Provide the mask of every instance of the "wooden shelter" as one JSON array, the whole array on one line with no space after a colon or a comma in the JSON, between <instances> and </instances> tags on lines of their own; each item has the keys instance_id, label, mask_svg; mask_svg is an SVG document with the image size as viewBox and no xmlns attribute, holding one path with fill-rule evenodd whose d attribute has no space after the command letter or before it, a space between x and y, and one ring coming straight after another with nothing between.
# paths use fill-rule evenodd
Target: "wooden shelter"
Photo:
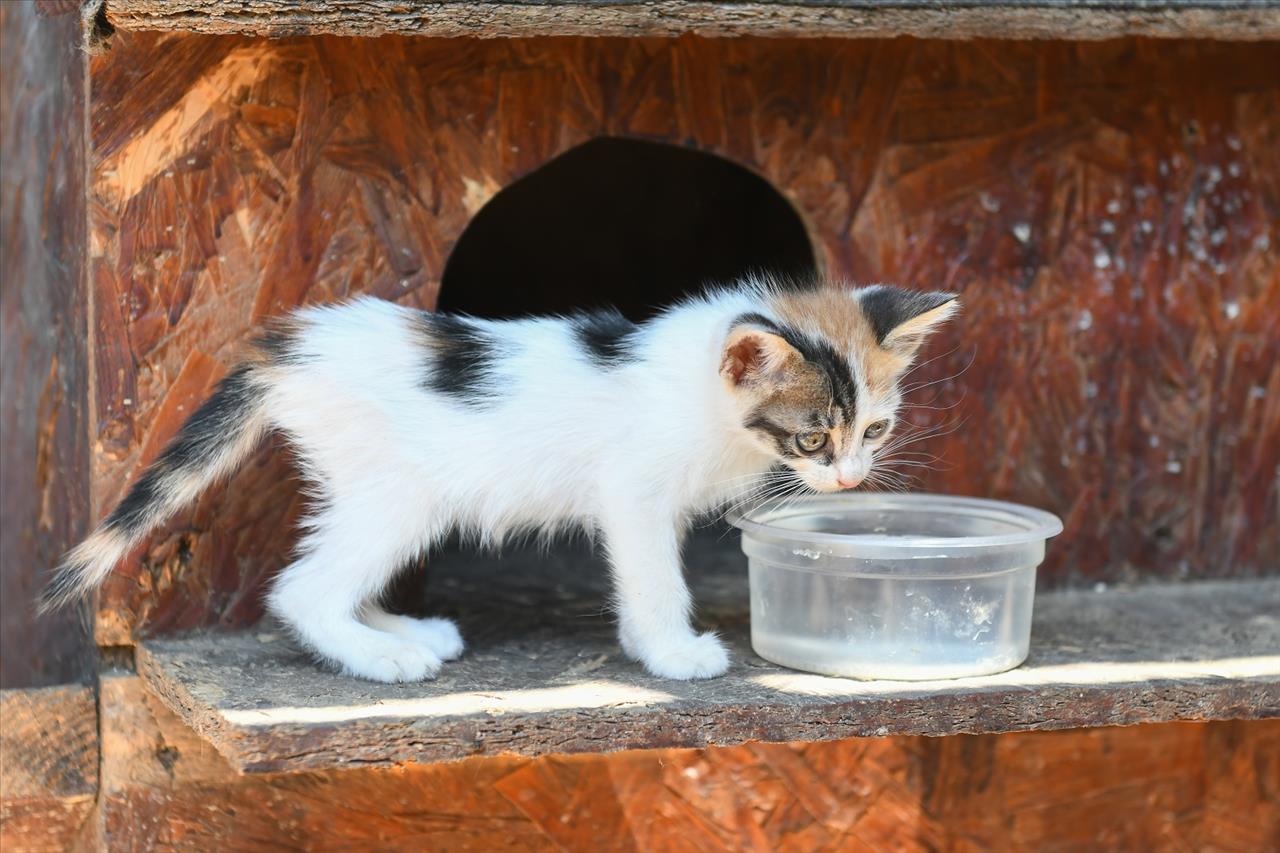
<instances>
[{"instance_id":1,"label":"wooden shelter","mask_svg":"<svg viewBox=\"0 0 1280 853\"><path fill-rule=\"evenodd\" d=\"M1280 317L1280 8L1276 3L1145 0L990 2L559 0L412 3L392 0L49 0L2 4L3 482L0 829L5 850L299 847L901 849L1048 847L1268 849L1280 839ZM1042 570L1032 659L1013 674L912 688L791 674L750 655L742 560L715 538L695 540L688 562L702 617L731 640L737 665L723 680L665 683L620 660L604 616L597 557L569 546L544 559L446 554L398 590L401 605L458 615L472 651L433 683L391 686L352 681L314 666L262 615L261 586L285 560L303 502L289 458L274 445L156 534L80 613L37 619L30 603L44 571L105 512L225 371L253 325L296 305L369 292L412 305L505 313L617 301L637 314L705 280L765 265L962 291L966 316L933 344L921 380L939 382L911 417L920 426L964 421L928 447L949 464L922 477L922 489L1014 499L1056 511L1067 523Z\"/></svg>"}]
</instances>

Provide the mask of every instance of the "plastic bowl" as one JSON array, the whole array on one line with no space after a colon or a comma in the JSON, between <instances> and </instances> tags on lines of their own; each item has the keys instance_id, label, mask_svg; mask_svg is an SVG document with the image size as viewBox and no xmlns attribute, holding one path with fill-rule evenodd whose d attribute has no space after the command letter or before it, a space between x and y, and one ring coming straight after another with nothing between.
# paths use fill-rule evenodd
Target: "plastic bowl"
<instances>
[{"instance_id":1,"label":"plastic bowl","mask_svg":"<svg viewBox=\"0 0 1280 853\"><path fill-rule=\"evenodd\" d=\"M921 494L892 495L865 493L816 496L764 505L729 519L742 530L742 547L749 561L752 646L761 657L785 667L858 679L927 680L994 674L1019 666L1028 653L1037 566L1043 561L1046 540L1062 531L1062 522L1050 513L1010 503L983 499Z\"/></svg>"}]
</instances>

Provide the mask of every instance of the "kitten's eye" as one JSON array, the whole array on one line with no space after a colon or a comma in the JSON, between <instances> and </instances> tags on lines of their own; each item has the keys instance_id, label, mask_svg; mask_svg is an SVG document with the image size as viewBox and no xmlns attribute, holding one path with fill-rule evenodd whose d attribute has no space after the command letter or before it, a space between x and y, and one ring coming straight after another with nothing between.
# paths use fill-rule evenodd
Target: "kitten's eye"
<instances>
[{"instance_id":1,"label":"kitten's eye","mask_svg":"<svg viewBox=\"0 0 1280 853\"><path fill-rule=\"evenodd\" d=\"M864 438L868 440L874 440L882 436L888 428L888 422L883 420L874 423L867 427L864 433Z\"/></svg>"},{"instance_id":2,"label":"kitten's eye","mask_svg":"<svg viewBox=\"0 0 1280 853\"><path fill-rule=\"evenodd\" d=\"M828 437L826 433L817 431L808 433L798 434L795 439L797 445L801 451L808 453L815 453L827 445Z\"/></svg>"}]
</instances>

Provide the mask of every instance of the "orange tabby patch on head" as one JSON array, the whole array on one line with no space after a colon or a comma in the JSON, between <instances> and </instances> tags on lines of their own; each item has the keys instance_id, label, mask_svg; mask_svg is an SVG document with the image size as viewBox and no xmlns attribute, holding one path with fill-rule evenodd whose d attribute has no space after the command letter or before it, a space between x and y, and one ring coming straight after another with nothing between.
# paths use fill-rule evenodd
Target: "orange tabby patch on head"
<instances>
[{"instance_id":1,"label":"orange tabby patch on head","mask_svg":"<svg viewBox=\"0 0 1280 853\"><path fill-rule=\"evenodd\" d=\"M882 348L878 343L874 329L862 311L857 309L855 294L844 288L832 285L808 291L777 294L770 306L780 321L800 329L813 329L827 340L840 352L852 355L861 366L865 381L872 390L880 391L892 384L896 377L909 364L909 359L898 353Z\"/></svg>"}]
</instances>

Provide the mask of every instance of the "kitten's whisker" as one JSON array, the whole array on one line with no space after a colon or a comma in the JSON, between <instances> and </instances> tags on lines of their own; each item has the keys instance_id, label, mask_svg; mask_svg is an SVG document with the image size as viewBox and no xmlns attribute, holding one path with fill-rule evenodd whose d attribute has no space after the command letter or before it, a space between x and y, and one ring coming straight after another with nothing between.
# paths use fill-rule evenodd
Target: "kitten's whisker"
<instances>
[{"instance_id":1,"label":"kitten's whisker","mask_svg":"<svg viewBox=\"0 0 1280 853\"><path fill-rule=\"evenodd\" d=\"M967 398L967 390L962 392L959 398L954 402L945 406L933 406L931 404L942 396L942 392L937 393L927 401L923 403L903 403L900 408L905 409L912 409L932 411L949 411L959 406Z\"/></svg>"},{"instance_id":2,"label":"kitten's whisker","mask_svg":"<svg viewBox=\"0 0 1280 853\"><path fill-rule=\"evenodd\" d=\"M961 344L957 344L955 347L939 355L922 362L915 364L897 378L899 382L918 370L930 364L950 356L959 351ZM976 344L974 347L974 357L976 357Z\"/></svg>"},{"instance_id":3,"label":"kitten's whisker","mask_svg":"<svg viewBox=\"0 0 1280 853\"><path fill-rule=\"evenodd\" d=\"M973 364L976 360L976 347L968 362L960 370L953 374L932 381L919 383L900 389L900 393L904 396L913 392L957 378L964 374Z\"/></svg>"}]
</instances>

